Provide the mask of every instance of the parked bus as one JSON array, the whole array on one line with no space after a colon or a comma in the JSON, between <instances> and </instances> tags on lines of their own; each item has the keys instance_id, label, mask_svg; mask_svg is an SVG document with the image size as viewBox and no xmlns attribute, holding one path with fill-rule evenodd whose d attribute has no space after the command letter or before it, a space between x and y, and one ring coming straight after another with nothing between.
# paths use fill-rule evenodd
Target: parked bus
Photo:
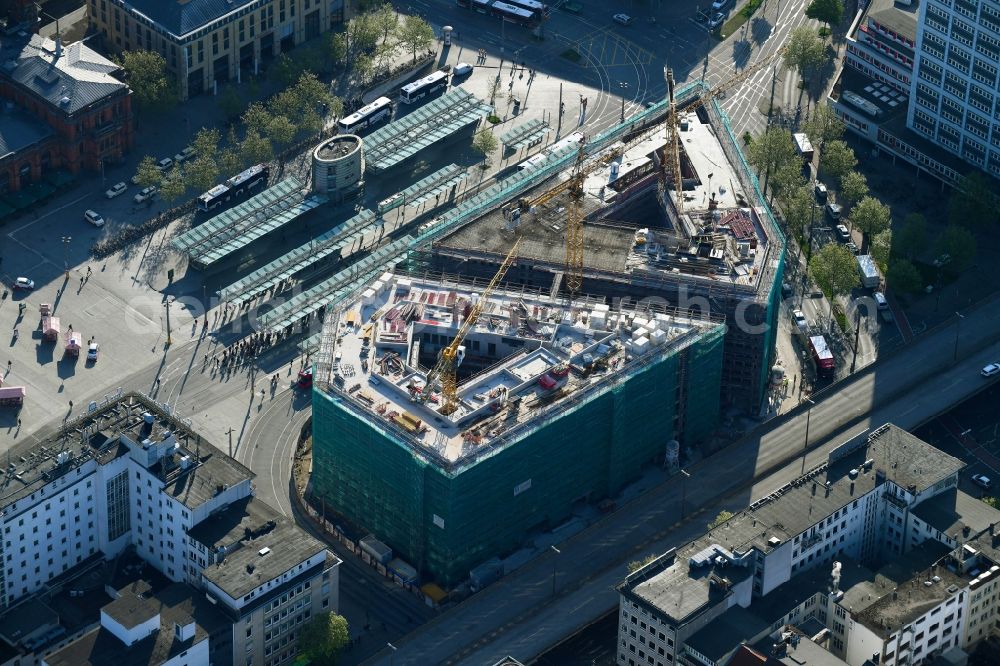
<instances>
[{"instance_id":1,"label":"parked bus","mask_svg":"<svg viewBox=\"0 0 1000 666\"><path fill-rule=\"evenodd\" d=\"M198 197L198 207L205 212L233 199L241 197L262 184L266 185L269 175L269 167L265 164L259 164L250 167L237 175L229 179L223 184L214 187Z\"/></svg>"},{"instance_id":2,"label":"parked bus","mask_svg":"<svg viewBox=\"0 0 1000 666\"><path fill-rule=\"evenodd\" d=\"M518 24L530 26L539 22L541 18L536 12L497 0L471 0L471 8L481 13L493 15Z\"/></svg>"},{"instance_id":3,"label":"parked bus","mask_svg":"<svg viewBox=\"0 0 1000 666\"><path fill-rule=\"evenodd\" d=\"M584 140L584 135L579 132L573 132L565 137L542 150L539 153L517 165L518 170L524 171L536 168L546 161L551 155L564 154L569 146L578 147Z\"/></svg>"},{"instance_id":4,"label":"parked bus","mask_svg":"<svg viewBox=\"0 0 1000 666\"><path fill-rule=\"evenodd\" d=\"M817 378L828 379L833 379L835 367L834 358L832 353L828 346L824 336L821 335L817 336L813 336L809 338L809 349Z\"/></svg>"},{"instance_id":5,"label":"parked bus","mask_svg":"<svg viewBox=\"0 0 1000 666\"><path fill-rule=\"evenodd\" d=\"M386 97L380 97L357 111L338 121L338 126L341 133L359 133L390 117L392 112L392 101Z\"/></svg>"},{"instance_id":6,"label":"parked bus","mask_svg":"<svg viewBox=\"0 0 1000 666\"><path fill-rule=\"evenodd\" d=\"M414 103L429 95L434 94L447 88L448 82L448 73L441 71L436 71L418 80L403 86L400 91L400 101L409 104Z\"/></svg>"},{"instance_id":7,"label":"parked bus","mask_svg":"<svg viewBox=\"0 0 1000 666\"><path fill-rule=\"evenodd\" d=\"M522 9L534 12L538 17L547 18L550 13L549 7L541 2L534 0L504 0L506 3Z\"/></svg>"}]
</instances>

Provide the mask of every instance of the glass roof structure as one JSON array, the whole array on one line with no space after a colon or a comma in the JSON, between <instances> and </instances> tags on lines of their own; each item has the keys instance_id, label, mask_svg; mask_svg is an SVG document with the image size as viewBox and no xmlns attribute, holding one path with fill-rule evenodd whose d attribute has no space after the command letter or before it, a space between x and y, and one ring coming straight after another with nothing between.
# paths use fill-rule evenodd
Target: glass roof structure
<instances>
[{"instance_id":1,"label":"glass roof structure","mask_svg":"<svg viewBox=\"0 0 1000 666\"><path fill-rule=\"evenodd\" d=\"M467 171L455 164L449 164L400 192L389 197L378 204L378 210L381 215L400 206L417 206L431 198L437 196L465 180L468 176Z\"/></svg>"},{"instance_id":2,"label":"glass roof structure","mask_svg":"<svg viewBox=\"0 0 1000 666\"><path fill-rule=\"evenodd\" d=\"M291 176L247 201L212 218L203 224L184 233L170 242L177 251L186 252L193 265L204 268L287 224L304 213L329 201L325 195L306 195L301 182Z\"/></svg>"},{"instance_id":3,"label":"glass roof structure","mask_svg":"<svg viewBox=\"0 0 1000 666\"><path fill-rule=\"evenodd\" d=\"M342 249L347 239L359 232L364 232L376 219L375 213L364 208L357 215L285 254L239 280L221 289L219 293L221 299L229 303L241 304L252 299L313 264Z\"/></svg>"},{"instance_id":4,"label":"glass roof structure","mask_svg":"<svg viewBox=\"0 0 1000 666\"><path fill-rule=\"evenodd\" d=\"M451 91L365 137L364 144L366 168L373 172L383 171L399 164L429 146L457 132L473 122L477 122L493 110L491 106L483 102L462 88L456 88Z\"/></svg>"},{"instance_id":5,"label":"glass roof structure","mask_svg":"<svg viewBox=\"0 0 1000 666\"><path fill-rule=\"evenodd\" d=\"M289 299L274 309L267 312L259 317L259 322L262 328L270 332L277 332L292 325L331 303L337 302L360 289L369 282L371 278L392 268L398 263L410 245L409 238L402 238L373 251L354 264L343 269L330 278Z\"/></svg>"},{"instance_id":6,"label":"glass roof structure","mask_svg":"<svg viewBox=\"0 0 1000 666\"><path fill-rule=\"evenodd\" d=\"M542 142L544 136L549 130L548 123L541 119L532 119L500 135L501 143L514 151L526 146L536 145Z\"/></svg>"}]
</instances>

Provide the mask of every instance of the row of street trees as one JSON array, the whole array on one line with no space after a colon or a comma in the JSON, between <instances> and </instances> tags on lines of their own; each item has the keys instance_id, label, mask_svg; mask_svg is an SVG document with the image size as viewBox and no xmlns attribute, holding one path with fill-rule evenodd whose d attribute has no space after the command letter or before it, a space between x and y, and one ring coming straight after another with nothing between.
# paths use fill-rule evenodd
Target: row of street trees
<instances>
[{"instance_id":1,"label":"row of street trees","mask_svg":"<svg viewBox=\"0 0 1000 666\"><path fill-rule=\"evenodd\" d=\"M297 82L274 96L265 103L257 102L251 104L242 115L242 127L238 133L236 126L230 126L225 147L220 147L221 136L218 129L202 128L197 132L191 145L196 156L185 165L177 165L165 175L157 170L154 157L147 156L142 159L136 173L136 180L141 187L154 186L159 187L161 198L170 203L180 198L190 189L196 192L206 191L222 179L238 172L249 165L268 161L301 137L317 134L322 130L328 117L339 117L343 111L342 100L330 94L327 87L310 72L302 73Z\"/></svg>"}]
</instances>

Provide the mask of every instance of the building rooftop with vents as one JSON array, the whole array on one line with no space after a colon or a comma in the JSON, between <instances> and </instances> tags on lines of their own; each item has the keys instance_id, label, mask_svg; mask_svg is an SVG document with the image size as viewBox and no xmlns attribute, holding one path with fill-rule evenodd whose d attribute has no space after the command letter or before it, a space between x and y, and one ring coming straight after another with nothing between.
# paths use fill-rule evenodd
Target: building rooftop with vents
<instances>
[{"instance_id":1,"label":"building rooftop with vents","mask_svg":"<svg viewBox=\"0 0 1000 666\"><path fill-rule=\"evenodd\" d=\"M190 652L191 663L197 663L202 654L208 658L208 636L222 634L232 625L231 621L202 594L185 584L173 584L158 592L151 592L148 588L131 586L118 591L119 596L101 608L101 625L69 644L44 657L43 663L49 666L155 666L163 664L185 652Z\"/></svg>"},{"instance_id":2,"label":"building rooftop with vents","mask_svg":"<svg viewBox=\"0 0 1000 666\"><path fill-rule=\"evenodd\" d=\"M915 496L934 489L940 483L955 476L965 464L895 426L887 425L877 430L855 450L831 460L758 501L697 539L678 548L675 555L641 576L631 575L622 586L630 598L639 599L676 622L683 622L709 605L720 589L713 581L720 578L728 581L726 589L753 575L754 551L765 555L799 537L888 480Z\"/></svg>"},{"instance_id":3,"label":"building rooftop with vents","mask_svg":"<svg viewBox=\"0 0 1000 666\"><path fill-rule=\"evenodd\" d=\"M59 42L35 34L23 37L17 34L0 40L3 75L32 93L63 114L72 115L109 96L127 91L127 85L114 75L121 73L121 67L98 53L81 41L64 46Z\"/></svg>"}]
</instances>

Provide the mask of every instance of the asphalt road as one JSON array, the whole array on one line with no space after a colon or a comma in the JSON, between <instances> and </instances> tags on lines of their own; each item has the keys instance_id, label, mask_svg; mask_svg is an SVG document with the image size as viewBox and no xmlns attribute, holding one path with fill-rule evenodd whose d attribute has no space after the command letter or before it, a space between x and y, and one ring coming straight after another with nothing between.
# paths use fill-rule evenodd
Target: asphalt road
<instances>
[{"instance_id":1,"label":"asphalt road","mask_svg":"<svg viewBox=\"0 0 1000 666\"><path fill-rule=\"evenodd\" d=\"M508 653L526 662L613 608L618 602L614 587L622 579L629 561L679 545L703 532L705 523L721 509L738 510L825 460L828 450L888 421L909 429L986 386L978 371L985 363L1000 356L1000 311L996 299L964 314L961 329L946 327L923 335L903 351L875 365L835 392L817 398L811 413L798 411L769 432L748 438L690 469L685 506L694 512L681 524L681 497L685 490L680 482L666 482L560 545L561 554L549 553L454 608L395 644L392 664L463 663L474 664L493 663ZM390 651L384 650L367 663L387 664ZM808 420L811 453L801 459ZM958 362L952 362L958 329Z\"/></svg>"}]
</instances>

